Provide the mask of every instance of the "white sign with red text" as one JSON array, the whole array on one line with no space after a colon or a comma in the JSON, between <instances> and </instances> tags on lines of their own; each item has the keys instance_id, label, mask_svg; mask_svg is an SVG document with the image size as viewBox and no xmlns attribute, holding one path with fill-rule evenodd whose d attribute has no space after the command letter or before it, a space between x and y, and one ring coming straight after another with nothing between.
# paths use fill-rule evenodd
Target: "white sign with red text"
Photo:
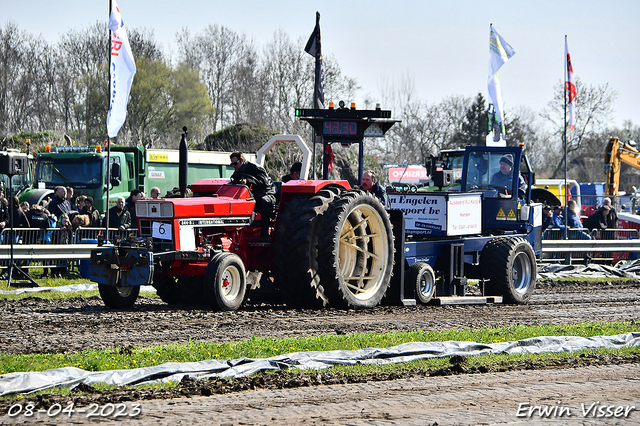
<instances>
[{"instance_id":1,"label":"white sign with red text","mask_svg":"<svg viewBox=\"0 0 640 426\"><path fill-rule=\"evenodd\" d=\"M481 193L468 194L444 193L436 194L410 193L408 194L388 194L389 209L402 210L405 221L405 230L406 234L423 235L444 235L451 236L481 234L482 222Z\"/></svg>"},{"instance_id":2,"label":"white sign with red text","mask_svg":"<svg viewBox=\"0 0 640 426\"><path fill-rule=\"evenodd\" d=\"M388 174L389 182L416 183L428 180L429 176L427 175L427 171L425 167L415 165L417 166L399 167L392 167L388 169Z\"/></svg>"}]
</instances>

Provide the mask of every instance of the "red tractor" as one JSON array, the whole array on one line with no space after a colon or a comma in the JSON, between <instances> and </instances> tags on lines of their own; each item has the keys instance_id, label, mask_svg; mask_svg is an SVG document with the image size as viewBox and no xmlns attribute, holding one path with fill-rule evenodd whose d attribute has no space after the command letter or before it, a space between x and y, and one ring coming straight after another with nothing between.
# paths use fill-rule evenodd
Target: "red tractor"
<instances>
[{"instance_id":1,"label":"red tractor","mask_svg":"<svg viewBox=\"0 0 640 426\"><path fill-rule=\"evenodd\" d=\"M328 180L328 157L325 150L323 180L294 180L278 185L277 207L271 216L270 242L260 240L260 228L253 225L260 217L254 210L255 202L247 185L220 179L204 179L190 185L192 197L137 201L136 206L138 221L138 237L103 245L91 253L90 279L98 283L101 296L107 307L126 308L135 303L141 285L152 283L162 300L170 304L206 301L212 309L235 310L242 304L248 291L257 290L261 282L272 282L288 305L299 307L318 307L369 308L379 305L389 286L394 263L394 237L389 217L384 205L373 194L354 188L345 180ZM342 107L325 111L335 120L329 122L327 136L348 143L360 143L360 179L362 175L362 142L365 129L374 124L381 135L397 121L390 118L391 112L386 110L358 111ZM183 134L180 188L181 197L186 195L186 142ZM309 156L307 152L303 161L307 171ZM298 116L314 110L296 110Z\"/></svg>"},{"instance_id":2,"label":"red tractor","mask_svg":"<svg viewBox=\"0 0 640 426\"><path fill-rule=\"evenodd\" d=\"M242 304L248 290L256 290L259 285L259 274L253 274L255 282L247 283L248 271L256 271L273 280L288 304L299 307L317 307L328 306L362 308L376 306L381 300L389 284L393 263L393 237L388 216L382 204L373 196L361 190L352 190L347 181L292 181L282 184L278 207L272 219L271 242L263 242L259 239L261 227L251 225L256 220L255 203L247 186L219 179L205 179L190 185L194 197L137 201L136 208L139 224L138 238L103 246L92 252L91 279L99 284L100 293L106 305L113 308L127 308L135 303L141 285L152 283L161 299L170 304L185 303L204 300L212 309L235 310Z\"/></svg>"}]
</instances>

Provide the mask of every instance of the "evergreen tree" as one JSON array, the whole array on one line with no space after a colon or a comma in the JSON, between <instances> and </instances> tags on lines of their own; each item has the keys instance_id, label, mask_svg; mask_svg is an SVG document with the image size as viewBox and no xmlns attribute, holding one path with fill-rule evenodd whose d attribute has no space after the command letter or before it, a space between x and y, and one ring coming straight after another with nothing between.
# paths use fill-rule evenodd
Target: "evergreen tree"
<instances>
[{"instance_id":1,"label":"evergreen tree","mask_svg":"<svg viewBox=\"0 0 640 426\"><path fill-rule=\"evenodd\" d=\"M453 147L469 145L474 145L478 146L485 145L486 136L488 132L488 110L485 106L485 100L481 93L479 93L472 104L467 111L459 130L455 133L452 139L452 143Z\"/></svg>"}]
</instances>

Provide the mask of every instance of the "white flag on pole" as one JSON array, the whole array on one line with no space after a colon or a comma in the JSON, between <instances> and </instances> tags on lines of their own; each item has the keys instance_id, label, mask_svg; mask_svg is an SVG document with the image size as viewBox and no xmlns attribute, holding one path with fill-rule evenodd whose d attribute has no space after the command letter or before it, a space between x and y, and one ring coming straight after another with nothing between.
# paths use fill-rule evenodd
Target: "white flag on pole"
<instances>
[{"instance_id":1,"label":"white flag on pole","mask_svg":"<svg viewBox=\"0 0 640 426\"><path fill-rule=\"evenodd\" d=\"M115 0L112 0L112 5L109 23L109 29L111 30L110 69L110 82L109 91L110 95L109 110L107 120L107 129L109 137L116 137L126 118L127 111L126 109L133 78L136 72L136 67L127 35L125 26Z\"/></svg>"},{"instance_id":2,"label":"white flag on pole","mask_svg":"<svg viewBox=\"0 0 640 426\"><path fill-rule=\"evenodd\" d=\"M502 65L516 53L512 46L496 31L492 24L490 27L490 63L488 83L488 91L495 110L495 116L502 135L504 134L503 109L501 93L498 75L498 71Z\"/></svg>"}]
</instances>

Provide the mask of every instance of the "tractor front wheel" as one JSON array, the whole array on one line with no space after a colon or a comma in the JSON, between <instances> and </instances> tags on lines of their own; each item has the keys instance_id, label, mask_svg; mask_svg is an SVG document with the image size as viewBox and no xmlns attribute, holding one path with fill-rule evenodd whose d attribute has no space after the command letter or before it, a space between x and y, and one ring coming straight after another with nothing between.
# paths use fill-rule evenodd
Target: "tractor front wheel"
<instances>
[{"instance_id":1,"label":"tractor front wheel","mask_svg":"<svg viewBox=\"0 0 640 426\"><path fill-rule=\"evenodd\" d=\"M223 253L214 256L207 266L205 276L204 295L207 302L212 309L226 311L234 311L238 309L244 300L246 289L246 272L242 260L236 254L228 253Z\"/></svg>"}]
</instances>

